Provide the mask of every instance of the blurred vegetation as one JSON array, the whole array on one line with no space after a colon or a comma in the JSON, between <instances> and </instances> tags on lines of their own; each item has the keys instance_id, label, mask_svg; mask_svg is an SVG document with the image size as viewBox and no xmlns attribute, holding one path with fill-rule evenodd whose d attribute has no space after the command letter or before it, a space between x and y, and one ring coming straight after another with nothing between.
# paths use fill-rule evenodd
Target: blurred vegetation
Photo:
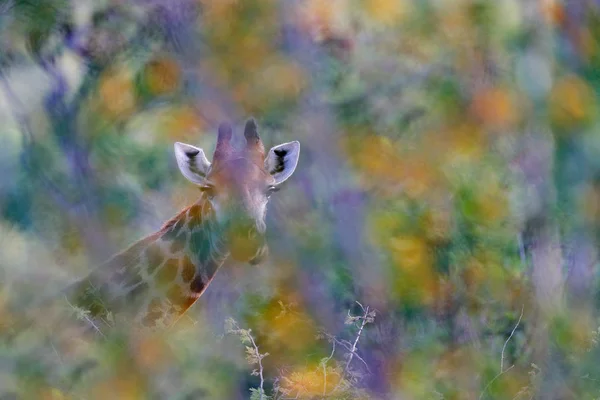
<instances>
[{"instance_id":1,"label":"blurred vegetation","mask_svg":"<svg viewBox=\"0 0 600 400\"><path fill-rule=\"evenodd\" d=\"M96 398L251 399L595 399L600 397L598 244L600 239L600 7L596 1L376 0L224 0L138 1L0 0L0 398L47 399ZM39 314L33 326L23 323L46 299L130 243L154 231L199 193L179 175L171 149L175 140L214 149L216 124L226 119L241 123L251 114L257 118L266 147L297 139L303 147L297 172L271 201L268 218L271 258L259 267L227 263L193 309L168 332L148 333L127 326L93 335L80 334L85 312L70 308L57 325L55 309Z\"/></svg>"}]
</instances>

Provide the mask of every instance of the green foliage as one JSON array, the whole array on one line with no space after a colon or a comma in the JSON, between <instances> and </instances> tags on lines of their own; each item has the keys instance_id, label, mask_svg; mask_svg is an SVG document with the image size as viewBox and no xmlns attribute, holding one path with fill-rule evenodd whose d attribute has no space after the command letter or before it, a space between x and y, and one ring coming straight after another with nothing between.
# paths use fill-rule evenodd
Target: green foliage
<instances>
[{"instance_id":1,"label":"green foliage","mask_svg":"<svg viewBox=\"0 0 600 400\"><path fill-rule=\"evenodd\" d=\"M64 399L68 398L361 399L371 398L450 399L598 398L598 240L600 236L600 101L600 13L594 4L473 0L416 2L384 0L275 2L269 1L93 2L87 5L63 0L6 0L0 2L0 280L0 383L8 397ZM229 119L237 126L250 115L256 116L265 145L300 140L303 149L297 172L270 201L268 223L271 258L263 266L226 265L197 304L167 332L147 333L105 311L111 293L83 292L87 310L59 302L52 296L120 249L159 228L173 213L198 199L198 191L180 176L171 150L175 140L201 146L210 158L218 122Z\"/></svg>"}]
</instances>

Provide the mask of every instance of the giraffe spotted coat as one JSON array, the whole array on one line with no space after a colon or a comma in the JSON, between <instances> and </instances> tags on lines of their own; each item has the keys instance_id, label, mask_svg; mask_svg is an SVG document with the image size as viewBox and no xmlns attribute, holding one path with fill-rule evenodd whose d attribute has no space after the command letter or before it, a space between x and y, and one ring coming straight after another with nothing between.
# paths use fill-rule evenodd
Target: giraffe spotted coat
<instances>
[{"instance_id":1,"label":"giraffe spotted coat","mask_svg":"<svg viewBox=\"0 0 600 400\"><path fill-rule=\"evenodd\" d=\"M85 310L96 320L107 325L129 323L152 328L170 326L195 303L211 282L219 268L229 256L239 261L257 263L267 252L264 238L266 206L270 196L293 172L297 164L299 153L299 142L292 142L273 147L266 156L254 120L250 119L246 124L244 134L247 146L238 151L231 146L232 128L226 124L221 124L212 164L207 160L202 149L182 143L175 143L175 152L179 168L185 177L201 189L200 199L170 220L157 232L137 242L102 265L67 289L64 294L70 305Z\"/></svg>"}]
</instances>

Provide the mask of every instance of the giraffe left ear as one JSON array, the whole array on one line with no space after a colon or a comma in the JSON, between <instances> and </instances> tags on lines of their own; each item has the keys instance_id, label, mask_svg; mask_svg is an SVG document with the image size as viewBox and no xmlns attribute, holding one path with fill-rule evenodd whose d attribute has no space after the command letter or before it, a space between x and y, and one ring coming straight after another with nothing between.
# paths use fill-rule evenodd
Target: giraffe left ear
<instances>
[{"instance_id":1,"label":"giraffe left ear","mask_svg":"<svg viewBox=\"0 0 600 400\"><path fill-rule=\"evenodd\" d=\"M264 161L265 167L268 173L272 175L275 180L275 186L285 181L292 175L296 168L298 162L300 151L300 144L297 140L292 142L286 143L271 148Z\"/></svg>"},{"instance_id":2,"label":"giraffe left ear","mask_svg":"<svg viewBox=\"0 0 600 400\"><path fill-rule=\"evenodd\" d=\"M212 164L207 159L203 150L194 146L178 142L177 141L174 145L175 154L178 166L182 174L190 181L197 184L202 184Z\"/></svg>"}]
</instances>

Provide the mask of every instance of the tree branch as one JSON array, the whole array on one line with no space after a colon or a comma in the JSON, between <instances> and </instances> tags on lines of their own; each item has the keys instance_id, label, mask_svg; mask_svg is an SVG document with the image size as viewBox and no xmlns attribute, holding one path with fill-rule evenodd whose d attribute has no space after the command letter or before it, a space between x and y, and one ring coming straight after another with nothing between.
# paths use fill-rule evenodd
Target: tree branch
<instances>
[{"instance_id":1,"label":"tree branch","mask_svg":"<svg viewBox=\"0 0 600 400\"><path fill-rule=\"evenodd\" d=\"M520 316L510 335L505 342L502 349L501 355L500 372L502 372L503 371L504 355L505 350L508 343L514 334L520 323L523 316L524 309L524 305L523 304Z\"/></svg>"},{"instance_id":2,"label":"tree branch","mask_svg":"<svg viewBox=\"0 0 600 400\"><path fill-rule=\"evenodd\" d=\"M324 376L323 391L323 396L325 396L326 395L327 379L326 364L330 361L334 354L335 350L336 341L334 339L332 342L332 351L329 357L324 359L322 362L323 372Z\"/></svg>"}]
</instances>

